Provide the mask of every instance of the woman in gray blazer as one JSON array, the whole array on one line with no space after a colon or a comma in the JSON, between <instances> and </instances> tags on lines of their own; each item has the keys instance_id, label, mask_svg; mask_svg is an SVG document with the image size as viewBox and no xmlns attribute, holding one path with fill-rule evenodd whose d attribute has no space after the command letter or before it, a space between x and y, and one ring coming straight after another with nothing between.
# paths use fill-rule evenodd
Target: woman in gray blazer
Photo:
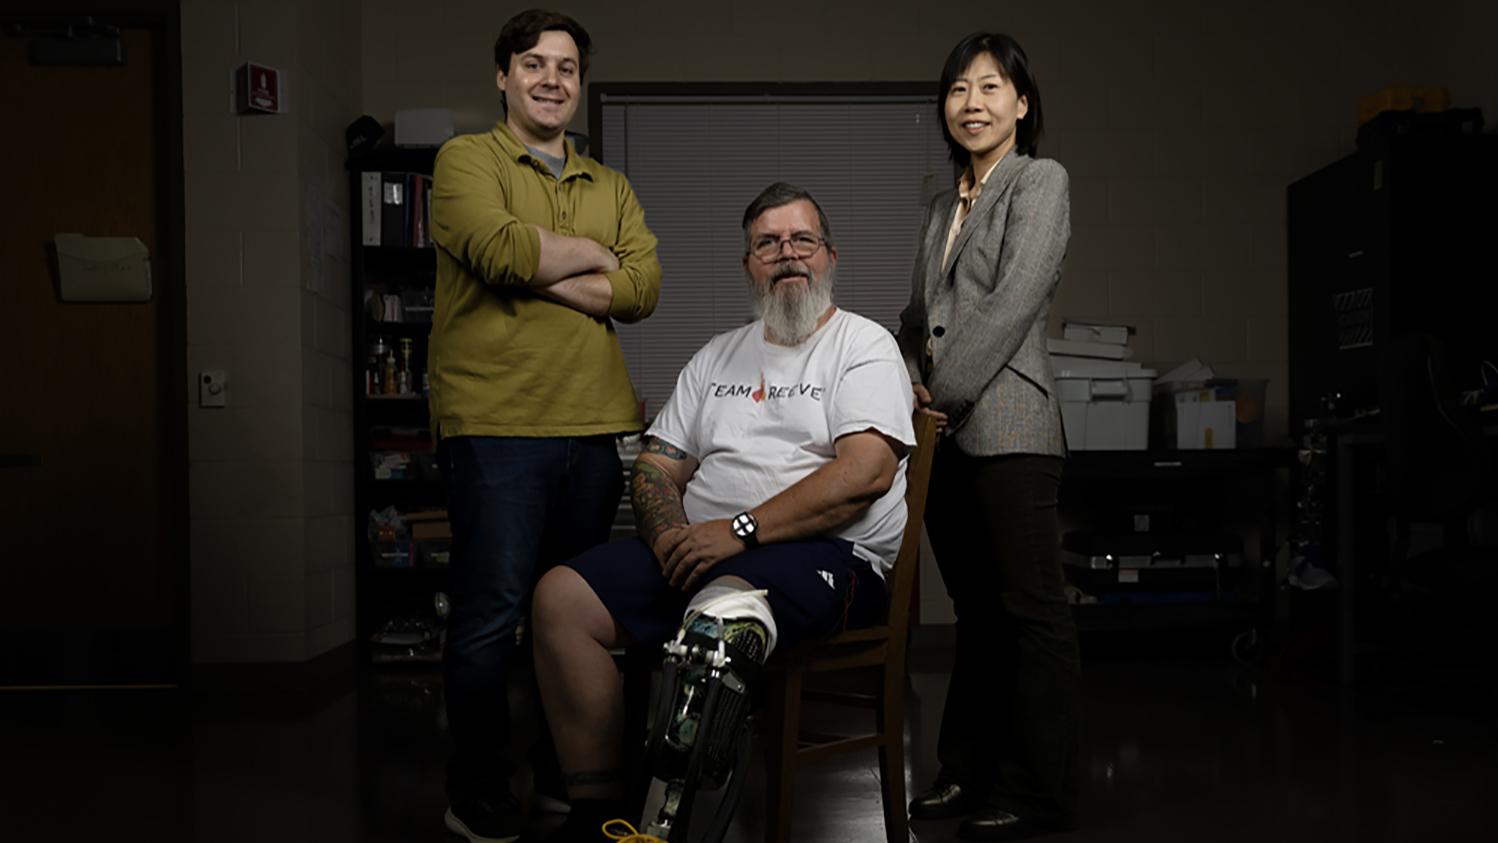
<instances>
[{"instance_id":1,"label":"woman in gray blazer","mask_svg":"<svg viewBox=\"0 0 1498 843\"><path fill-rule=\"evenodd\" d=\"M939 418L945 433L935 461L925 522L956 615L957 649L937 749L941 768L932 787L911 801L912 817L930 819L967 815L958 835L971 840L1014 840L1075 826L1079 797L1077 636L1064 592L1056 502L1065 443L1046 344L1046 323L1070 233L1067 173L1056 161L1034 158L1042 128L1041 99L1026 54L1008 35L977 33L957 44L940 76L942 129L956 163L967 166L958 188L937 195L927 209L908 308L902 314L899 338L919 406Z\"/></svg>"}]
</instances>

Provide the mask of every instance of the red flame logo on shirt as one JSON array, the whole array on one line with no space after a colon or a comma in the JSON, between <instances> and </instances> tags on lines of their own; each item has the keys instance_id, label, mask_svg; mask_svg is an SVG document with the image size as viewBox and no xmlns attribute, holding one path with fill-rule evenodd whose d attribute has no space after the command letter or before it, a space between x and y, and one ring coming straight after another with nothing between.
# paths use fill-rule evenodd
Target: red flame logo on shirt
<instances>
[{"instance_id":1,"label":"red flame logo on shirt","mask_svg":"<svg viewBox=\"0 0 1498 843\"><path fill-rule=\"evenodd\" d=\"M762 373L759 389L751 393L751 397L757 404L763 401L766 395L764 384L764 379Z\"/></svg>"}]
</instances>

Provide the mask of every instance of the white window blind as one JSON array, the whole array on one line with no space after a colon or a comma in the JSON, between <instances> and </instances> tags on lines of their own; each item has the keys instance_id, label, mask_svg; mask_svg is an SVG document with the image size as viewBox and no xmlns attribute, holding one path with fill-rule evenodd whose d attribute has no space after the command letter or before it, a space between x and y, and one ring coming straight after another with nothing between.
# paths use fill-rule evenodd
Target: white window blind
<instances>
[{"instance_id":1,"label":"white window blind","mask_svg":"<svg viewBox=\"0 0 1498 843\"><path fill-rule=\"evenodd\" d=\"M744 208L769 184L783 180L810 191L826 213L838 251L837 305L872 319L893 330L910 294L910 281L925 204L933 194L954 184L953 170L934 115L934 97L789 97L608 96L602 98L600 145L604 164L627 174L658 240L663 277L659 306L652 317L637 324L616 326L637 394L653 416L669 397L681 368L713 335L741 326L752 318L742 264L743 236L740 224Z\"/></svg>"}]
</instances>

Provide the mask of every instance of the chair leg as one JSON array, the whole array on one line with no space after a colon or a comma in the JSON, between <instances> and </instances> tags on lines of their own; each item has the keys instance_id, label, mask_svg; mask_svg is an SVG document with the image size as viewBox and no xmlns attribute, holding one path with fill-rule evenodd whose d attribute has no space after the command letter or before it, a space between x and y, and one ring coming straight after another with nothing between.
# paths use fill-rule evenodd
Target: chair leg
<instances>
[{"instance_id":1,"label":"chair leg","mask_svg":"<svg viewBox=\"0 0 1498 843\"><path fill-rule=\"evenodd\" d=\"M801 700L801 675L794 670L772 675L767 683L768 729L764 743L767 771L767 796L766 843L787 843L791 840Z\"/></svg>"},{"instance_id":2,"label":"chair leg","mask_svg":"<svg viewBox=\"0 0 1498 843\"><path fill-rule=\"evenodd\" d=\"M906 801L904 760L904 704L905 679L903 665L887 664L883 668L883 685L876 703L876 720L885 742L878 748L885 825L888 843L908 843L909 831Z\"/></svg>"}]
</instances>

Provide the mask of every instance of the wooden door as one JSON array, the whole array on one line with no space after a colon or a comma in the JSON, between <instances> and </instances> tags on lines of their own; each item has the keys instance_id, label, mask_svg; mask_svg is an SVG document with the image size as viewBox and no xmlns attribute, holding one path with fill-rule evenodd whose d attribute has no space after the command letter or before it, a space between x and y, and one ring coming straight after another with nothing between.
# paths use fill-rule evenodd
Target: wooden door
<instances>
[{"instance_id":1,"label":"wooden door","mask_svg":"<svg viewBox=\"0 0 1498 843\"><path fill-rule=\"evenodd\" d=\"M186 409L171 406L173 296L179 295L170 256L164 109L167 103L158 35L149 30L126 30L127 64L123 67L48 67L29 64L28 37L0 36L0 88L8 117L0 134L0 158L6 169L3 223L0 227L0 290L6 316L0 346L0 592L0 685L109 685L171 683L181 662L186 620L184 590L172 549L172 453L184 443L168 441L172 415ZM55 233L138 237L150 251L153 295L148 303L63 304L58 295Z\"/></svg>"}]
</instances>

